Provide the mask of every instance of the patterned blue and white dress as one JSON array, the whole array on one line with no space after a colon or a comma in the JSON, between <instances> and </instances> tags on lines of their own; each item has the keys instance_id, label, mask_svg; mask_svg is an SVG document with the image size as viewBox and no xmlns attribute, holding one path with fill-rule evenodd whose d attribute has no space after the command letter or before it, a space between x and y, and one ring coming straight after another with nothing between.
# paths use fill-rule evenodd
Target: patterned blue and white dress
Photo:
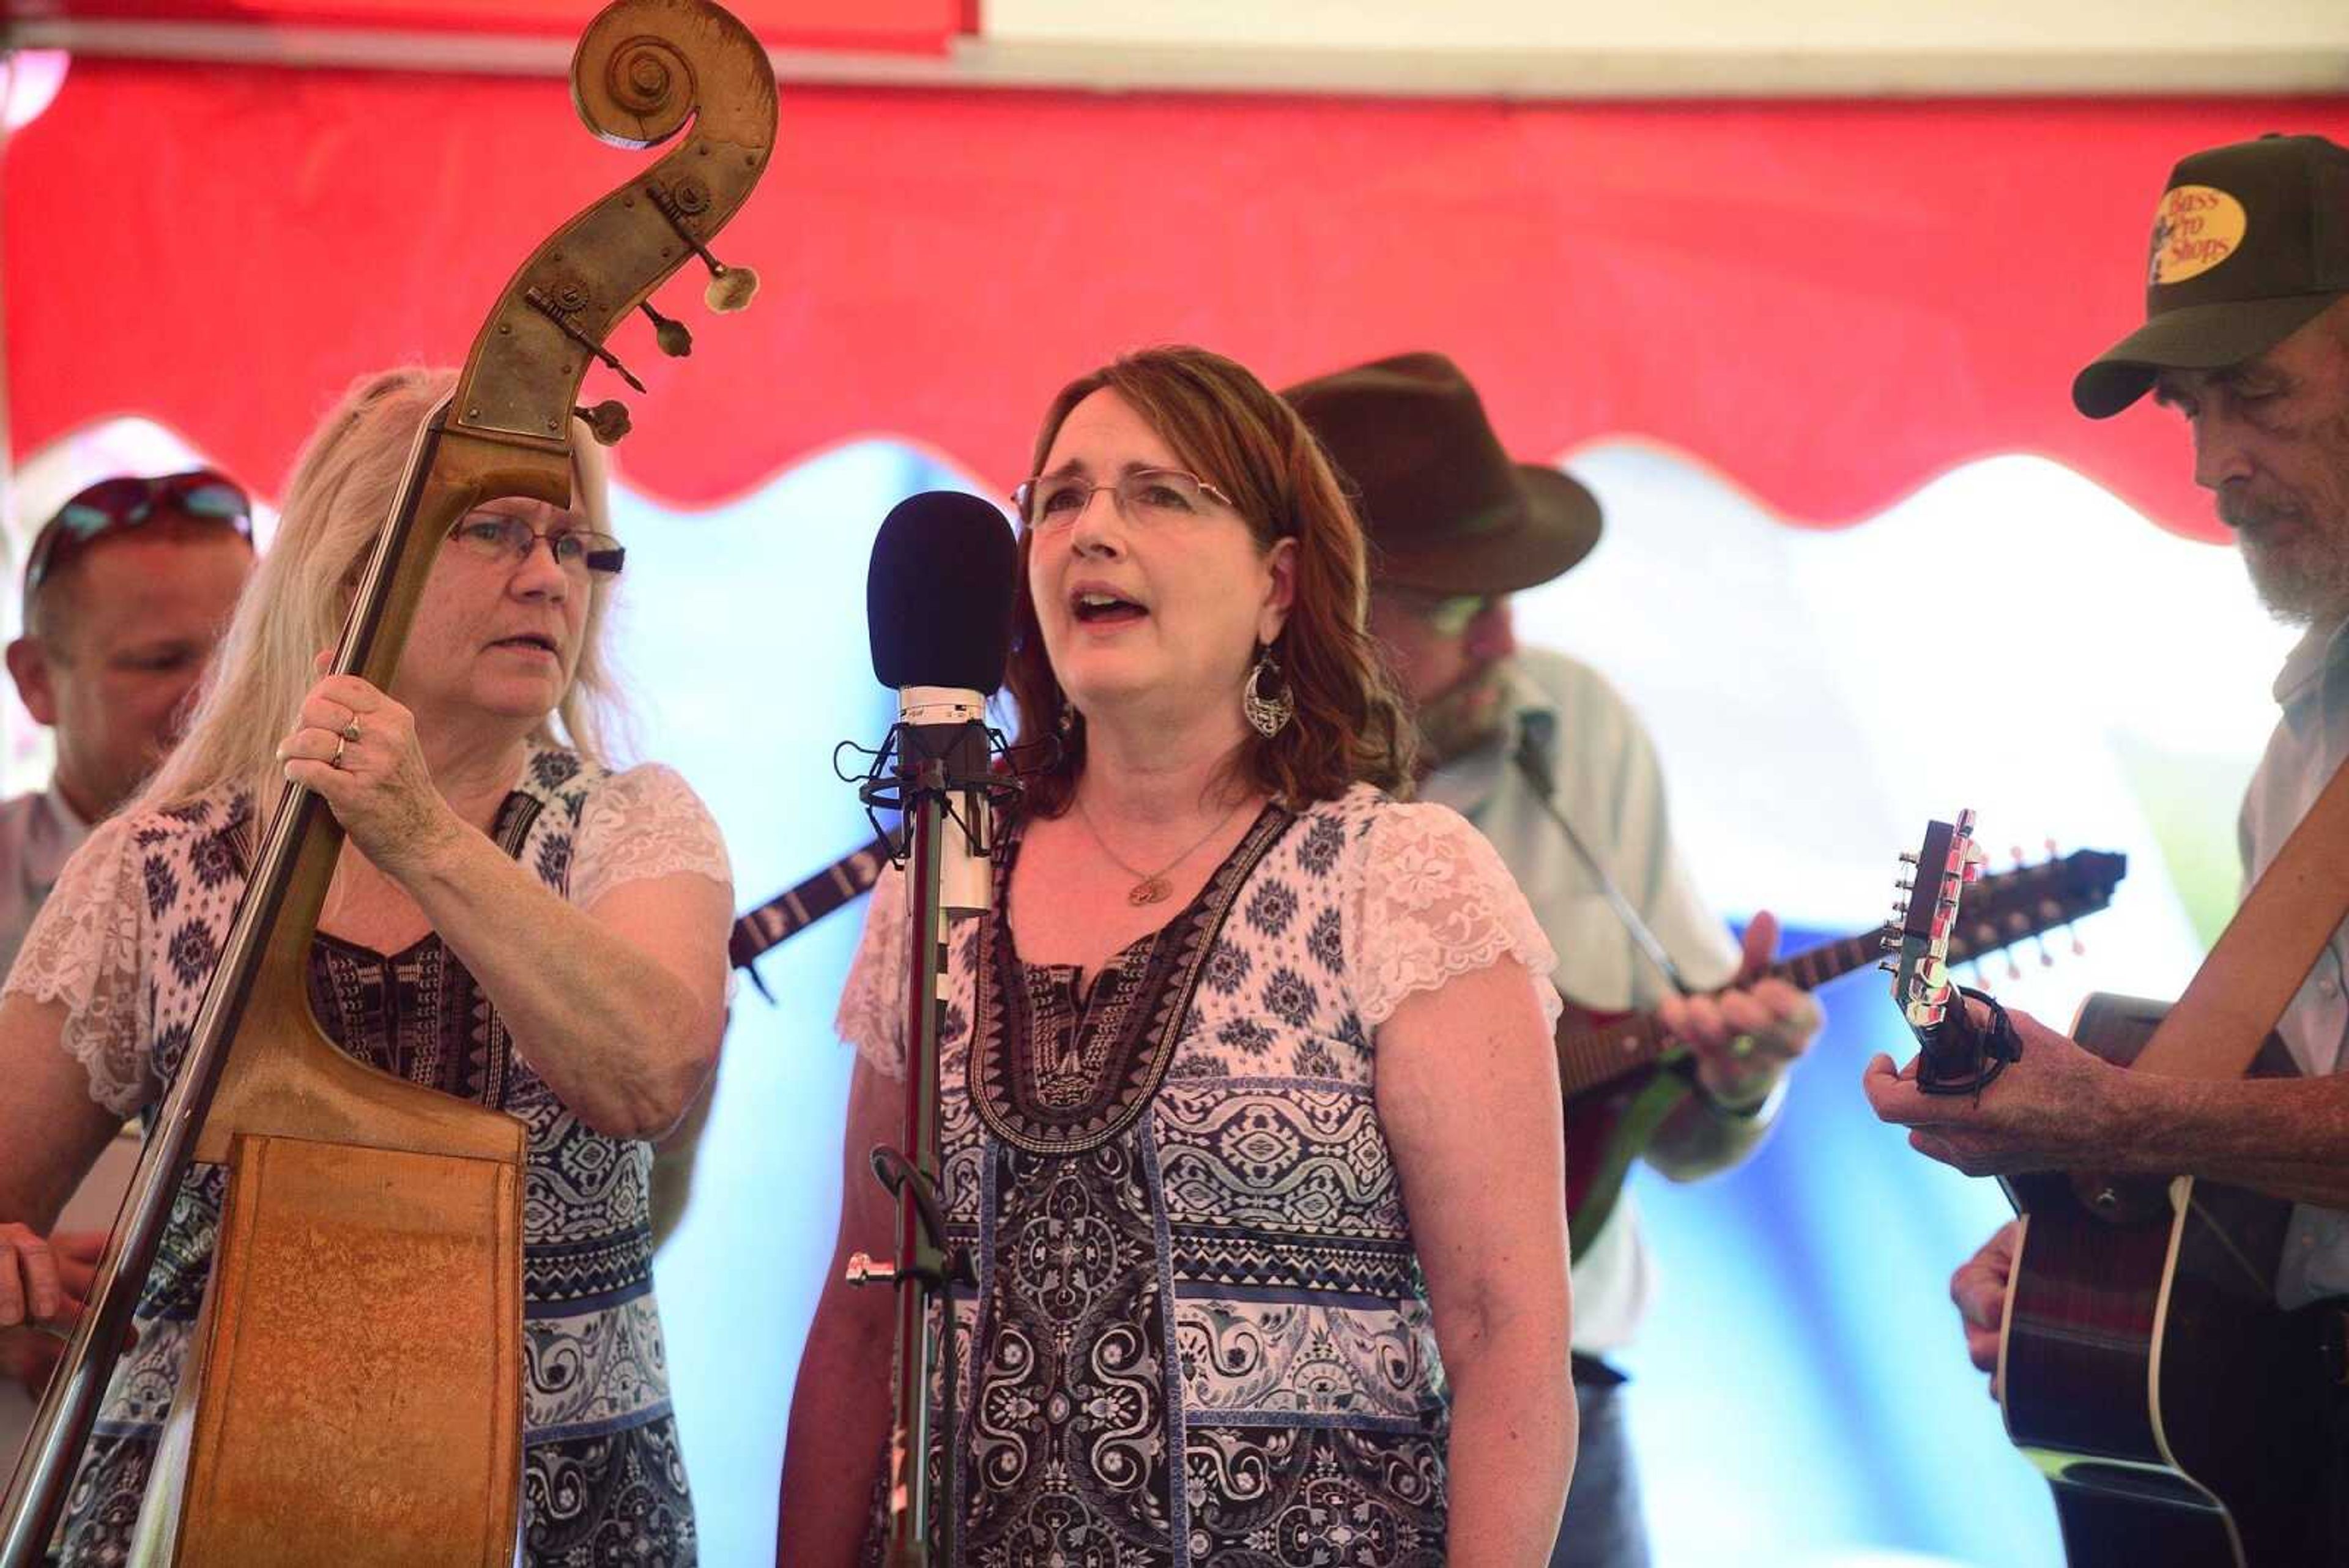
<instances>
[{"instance_id":1,"label":"patterned blue and white dress","mask_svg":"<svg viewBox=\"0 0 2349 1568\"><path fill-rule=\"evenodd\" d=\"M1011 947L1009 893L1019 836L1009 835L996 868L997 907L951 942L942 1062L947 1216L977 1262L977 1291L958 1301L961 1561L978 1568L1049 1563L1121 1568L1202 1563L1430 1565L1444 1562L1446 1518L1444 1387L1408 1215L1374 1101L1378 1028L1405 996L1511 954L1525 965L1553 1017L1552 952L1496 854L1456 813L1356 789L1299 813L1270 805L1188 907L1105 963L1082 996L1072 967L1024 964ZM905 933L903 877L891 872L879 886L841 1008L840 1031L880 1072L901 1078Z\"/></svg>"},{"instance_id":2,"label":"patterned blue and white dress","mask_svg":"<svg viewBox=\"0 0 2349 1568\"><path fill-rule=\"evenodd\" d=\"M502 1021L463 964L435 934L388 955L321 934L311 950L308 992L326 1035L347 1053L383 1070L518 1116L528 1128L524 1200L524 1444L522 1561L533 1565L693 1563L696 1540L691 1501L668 1400L665 1349L651 1281L647 1143L609 1137L583 1125L516 1053ZM119 818L100 827L68 867L32 930L5 991L68 1007L63 1045L88 1067L92 1098L118 1115L151 1114L188 1046L191 1026L244 883L254 840L248 802L224 796ZM118 1368L67 1504L63 1563L109 1565L131 1560L143 1501L208 1277L226 1173L199 1166L183 1183L135 1316L139 1340ZM567 751L533 748L492 836L548 887L583 908L627 882L686 871L731 888L723 844L706 809L675 772L650 764L612 774Z\"/></svg>"}]
</instances>

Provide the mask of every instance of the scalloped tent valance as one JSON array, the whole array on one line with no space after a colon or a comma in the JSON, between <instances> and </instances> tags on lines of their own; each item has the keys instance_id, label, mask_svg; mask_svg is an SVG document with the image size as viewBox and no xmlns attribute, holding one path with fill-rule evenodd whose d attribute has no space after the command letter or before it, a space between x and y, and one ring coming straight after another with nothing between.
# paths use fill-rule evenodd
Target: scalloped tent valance
<instances>
[{"instance_id":1,"label":"scalloped tent valance","mask_svg":"<svg viewBox=\"0 0 2349 1568\"><path fill-rule=\"evenodd\" d=\"M1629 433L1690 452L1791 518L1828 526L1868 516L1953 464L1999 452L2038 452L2090 475L2181 534L2218 535L2168 416L2140 410L2097 427L2069 409L2071 372L2135 321L2147 223L2168 166L2185 151L2281 127L2349 136L2349 100L1501 105L788 88L772 171L718 250L762 272L764 292L747 316L710 318L687 276L660 303L698 335L691 362L660 361L647 330L612 345L651 386L622 456L634 483L687 505L728 499L814 451L867 433L899 434L1006 483L1023 469L1034 419L1058 384L1123 348L1166 339L1209 343L1279 381L1411 347L1445 349L1479 382L1505 440L1531 458ZM546 231L642 161L591 141L553 80L78 60L54 106L10 144L5 166L6 327L13 441L21 454L102 416L140 411L171 426L266 491L275 487L308 424L350 377L391 360L459 358L505 275Z\"/></svg>"}]
</instances>

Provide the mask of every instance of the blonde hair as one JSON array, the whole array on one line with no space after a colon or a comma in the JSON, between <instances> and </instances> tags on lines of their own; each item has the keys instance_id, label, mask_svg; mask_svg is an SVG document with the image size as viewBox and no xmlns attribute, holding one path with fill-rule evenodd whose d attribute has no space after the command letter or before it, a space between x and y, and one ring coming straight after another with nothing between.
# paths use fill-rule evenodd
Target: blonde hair
<instances>
[{"instance_id":1,"label":"blonde hair","mask_svg":"<svg viewBox=\"0 0 2349 1568\"><path fill-rule=\"evenodd\" d=\"M339 641L352 594L396 499L418 430L456 383L453 369L405 367L365 376L354 382L316 430L295 464L275 535L241 598L195 705L186 736L135 799L135 806L172 805L223 788L250 795L259 815L272 811L284 779L275 747L294 727L303 698L317 681L316 656ZM603 638L609 585L598 579L591 590L577 669L553 717L533 729L533 739L550 745L567 744L597 763L605 762L602 734L622 714ZM574 428L574 507L595 532L611 534L606 469L601 448Z\"/></svg>"}]
</instances>

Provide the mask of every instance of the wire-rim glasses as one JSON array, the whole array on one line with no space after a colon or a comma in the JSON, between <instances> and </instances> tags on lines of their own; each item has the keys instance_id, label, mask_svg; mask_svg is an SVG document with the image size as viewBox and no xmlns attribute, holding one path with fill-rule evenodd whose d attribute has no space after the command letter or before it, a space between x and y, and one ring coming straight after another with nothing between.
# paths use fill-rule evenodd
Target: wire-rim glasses
<instances>
[{"instance_id":1,"label":"wire-rim glasses","mask_svg":"<svg viewBox=\"0 0 2349 1568\"><path fill-rule=\"evenodd\" d=\"M591 576L608 579L622 571L626 551L616 538L605 534L560 526L541 531L521 517L511 514L482 511L467 514L451 530L450 540L473 557L514 568L526 560L541 540L545 542L552 558L566 574L584 580Z\"/></svg>"},{"instance_id":2,"label":"wire-rim glasses","mask_svg":"<svg viewBox=\"0 0 2349 1568\"><path fill-rule=\"evenodd\" d=\"M1097 483L1076 473L1035 474L1016 488L1010 498L1024 526L1033 533L1053 533L1071 524L1090 504L1096 490L1109 490L1121 514L1130 523L1143 524L1201 514L1210 501L1230 509L1235 504L1219 487L1185 470L1154 467L1129 469L1112 481Z\"/></svg>"}]
</instances>

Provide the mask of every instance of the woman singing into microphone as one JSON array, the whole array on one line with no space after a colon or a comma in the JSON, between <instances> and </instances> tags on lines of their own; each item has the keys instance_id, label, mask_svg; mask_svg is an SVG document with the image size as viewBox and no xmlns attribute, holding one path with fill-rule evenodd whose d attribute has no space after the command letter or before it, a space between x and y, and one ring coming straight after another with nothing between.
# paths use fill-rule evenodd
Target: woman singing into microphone
<instances>
[{"instance_id":1,"label":"woman singing into microphone","mask_svg":"<svg viewBox=\"0 0 2349 1568\"><path fill-rule=\"evenodd\" d=\"M965 1563L1284 1562L1545 1563L1574 1457L1562 1145L1545 939L1494 851L1449 809L1398 803L1407 734L1364 635L1364 539L1317 444L1291 410L1240 366L1194 348L1137 353L1070 384L1048 410L1019 503L1021 575L1010 681L1026 742L1061 736L1060 764L1033 780L995 860L996 903L953 943L942 1054L946 1210L978 1282L956 1300L962 1370L954 1511ZM866 1170L866 1151L899 1138L907 936L903 877L879 884L839 1016L860 1057L850 1095L838 1253L801 1366L781 1490L781 1560L797 1567L854 1563L867 1535L890 1423L891 1293L842 1283L848 1255L894 1251L894 1206Z\"/></svg>"}]
</instances>

